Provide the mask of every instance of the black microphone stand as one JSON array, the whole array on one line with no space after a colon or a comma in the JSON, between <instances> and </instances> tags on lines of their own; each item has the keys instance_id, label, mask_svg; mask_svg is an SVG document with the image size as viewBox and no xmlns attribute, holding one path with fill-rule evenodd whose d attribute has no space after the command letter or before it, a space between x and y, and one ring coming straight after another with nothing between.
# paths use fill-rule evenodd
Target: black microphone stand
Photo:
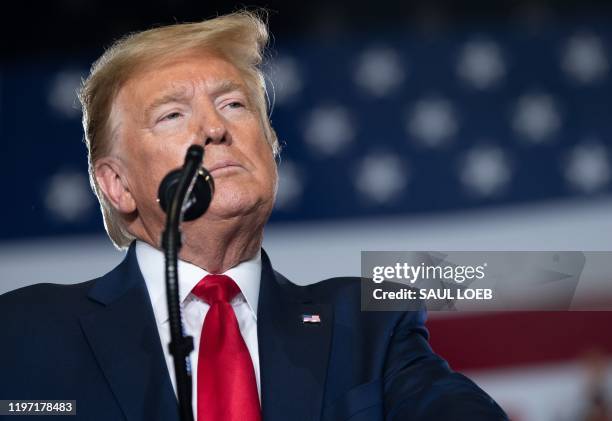
<instances>
[{"instance_id":1,"label":"black microphone stand","mask_svg":"<svg viewBox=\"0 0 612 421\"><path fill-rule=\"evenodd\" d=\"M171 341L169 345L169 349L174 361L177 393L179 402L179 413L181 421L194 421L192 406L192 376L189 355L194 348L192 337L184 335L180 305L178 282L178 256L181 246L181 235L179 227L188 208L197 201L197 192L192 193L196 180L200 178L196 190L202 191L203 184L205 192L204 197L205 205L198 204L201 211L197 216L186 218L190 220L198 217L206 211L211 200L213 184L210 175L201 167L204 151L202 147L197 145L192 145L188 150L183 167L168 174L160 186L160 203L167 215L166 226L162 236L162 245L165 256L165 267L167 302L170 325Z\"/></svg>"}]
</instances>

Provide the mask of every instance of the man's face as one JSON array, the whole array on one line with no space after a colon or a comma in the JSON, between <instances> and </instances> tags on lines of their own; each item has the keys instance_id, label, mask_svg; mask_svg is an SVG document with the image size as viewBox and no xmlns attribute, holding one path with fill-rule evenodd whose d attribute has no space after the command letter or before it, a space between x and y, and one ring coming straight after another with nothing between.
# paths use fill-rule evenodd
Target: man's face
<instances>
[{"instance_id":1,"label":"man's face","mask_svg":"<svg viewBox=\"0 0 612 421\"><path fill-rule=\"evenodd\" d=\"M216 55L193 54L180 57L151 70L140 73L128 81L121 89L115 101L111 118L111 127L117 127L113 153L122 168L124 181L137 209L137 218L151 240L157 242L166 218L156 201L158 187L162 179L169 171L182 165L187 148L193 144L203 145L205 149L204 165L212 174L215 184L215 193L209 209L204 217L186 225L186 230L196 231L208 221L228 220L257 212L265 221L272 209L277 179L276 167L270 146L266 140L259 115L242 76L234 65ZM143 233L133 232L139 238Z\"/></svg>"}]
</instances>

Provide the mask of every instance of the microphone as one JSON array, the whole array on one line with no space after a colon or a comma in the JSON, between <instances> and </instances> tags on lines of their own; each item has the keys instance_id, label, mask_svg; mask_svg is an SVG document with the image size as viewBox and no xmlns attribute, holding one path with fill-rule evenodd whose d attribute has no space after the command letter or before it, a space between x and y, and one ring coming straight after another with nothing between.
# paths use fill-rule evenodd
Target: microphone
<instances>
[{"instance_id":1,"label":"microphone","mask_svg":"<svg viewBox=\"0 0 612 421\"><path fill-rule=\"evenodd\" d=\"M185 200L183 205L182 212L184 221L191 221L196 219L205 213L209 206L214 192L214 181L211 175L201 164L204 152L202 147L197 145L192 145L188 150L185 158L185 162L182 168L178 168L172 171L165 176L160 185L158 191L158 201L162 209L167 213L172 202L183 173L193 167L197 168L197 172L190 183L189 194Z\"/></svg>"},{"instance_id":2,"label":"microphone","mask_svg":"<svg viewBox=\"0 0 612 421\"><path fill-rule=\"evenodd\" d=\"M199 217L208 209L214 190L214 184L212 176L201 166L204 154L203 146L193 145L188 148L183 166L168 173L162 181L158 190L158 200L166 215L166 227L162 234L161 244L164 251L165 263L166 294L170 326L171 340L169 344L169 350L173 357L174 363L177 392L179 403L179 416L182 421L193 421L192 400L192 385L191 366L189 360L189 355L193 349L193 337L184 335L179 297L178 278L178 257L181 246L181 238L180 227L181 222L193 220Z\"/></svg>"}]
</instances>

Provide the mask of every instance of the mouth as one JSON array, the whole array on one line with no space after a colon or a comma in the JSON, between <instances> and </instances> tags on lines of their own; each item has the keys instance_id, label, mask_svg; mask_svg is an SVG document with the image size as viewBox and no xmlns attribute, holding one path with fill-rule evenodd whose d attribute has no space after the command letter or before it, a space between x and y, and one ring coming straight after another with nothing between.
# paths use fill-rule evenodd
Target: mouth
<instances>
[{"instance_id":1,"label":"mouth","mask_svg":"<svg viewBox=\"0 0 612 421\"><path fill-rule=\"evenodd\" d=\"M228 160L218 162L211 166L207 168L211 174L216 173L221 173L234 170L241 169L245 168L237 162Z\"/></svg>"}]
</instances>

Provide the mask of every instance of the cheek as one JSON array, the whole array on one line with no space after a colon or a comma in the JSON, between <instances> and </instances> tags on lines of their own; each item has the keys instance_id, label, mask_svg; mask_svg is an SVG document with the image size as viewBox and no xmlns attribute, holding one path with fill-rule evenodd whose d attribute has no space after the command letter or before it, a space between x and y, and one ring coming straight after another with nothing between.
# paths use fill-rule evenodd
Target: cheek
<instances>
[{"instance_id":1,"label":"cheek","mask_svg":"<svg viewBox=\"0 0 612 421\"><path fill-rule=\"evenodd\" d=\"M133 171L133 182L145 188L148 194L153 191L157 192L158 187L162 180L168 172L181 166L184 152L181 147L177 142L171 142L169 138L167 142L159 142L159 139L146 139L141 143L142 147L133 149L130 154L131 158L129 163Z\"/></svg>"},{"instance_id":2,"label":"cheek","mask_svg":"<svg viewBox=\"0 0 612 421\"><path fill-rule=\"evenodd\" d=\"M257 125L258 129L257 141L252 144L248 155L255 157L257 167L262 169L262 172L269 176L276 175L276 164L271 147L266 139L263 131L259 125Z\"/></svg>"},{"instance_id":3,"label":"cheek","mask_svg":"<svg viewBox=\"0 0 612 421\"><path fill-rule=\"evenodd\" d=\"M277 178L277 171L276 164L272 155L271 151L266 143L253 152L251 156L256 157L254 164L256 168L256 177L262 185L263 185L268 189L274 189Z\"/></svg>"},{"instance_id":4,"label":"cheek","mask_svg":"<svg viewBox=\"0 0 612 421\"><path fill-rule=\"evenodd\" d=\"M143 159L146 157L142 155L142 159L132 164L130 171L130 188L138 210L142 214L150 215L161 213L157 200L159 184L167 172L157 161Z\"/></svg>"},{"instance_id":5,"label":"cheek","mask_svg":"<svg viewBox=\"0 0 612 421\"><path fill-rule=\"evenodd\" d=\"M275 161L271 156L268 162L268 174L270 181L270 185L273 192L275 195L278 185L278 177L277 166Z\"/></svg>"}]
</instances>

